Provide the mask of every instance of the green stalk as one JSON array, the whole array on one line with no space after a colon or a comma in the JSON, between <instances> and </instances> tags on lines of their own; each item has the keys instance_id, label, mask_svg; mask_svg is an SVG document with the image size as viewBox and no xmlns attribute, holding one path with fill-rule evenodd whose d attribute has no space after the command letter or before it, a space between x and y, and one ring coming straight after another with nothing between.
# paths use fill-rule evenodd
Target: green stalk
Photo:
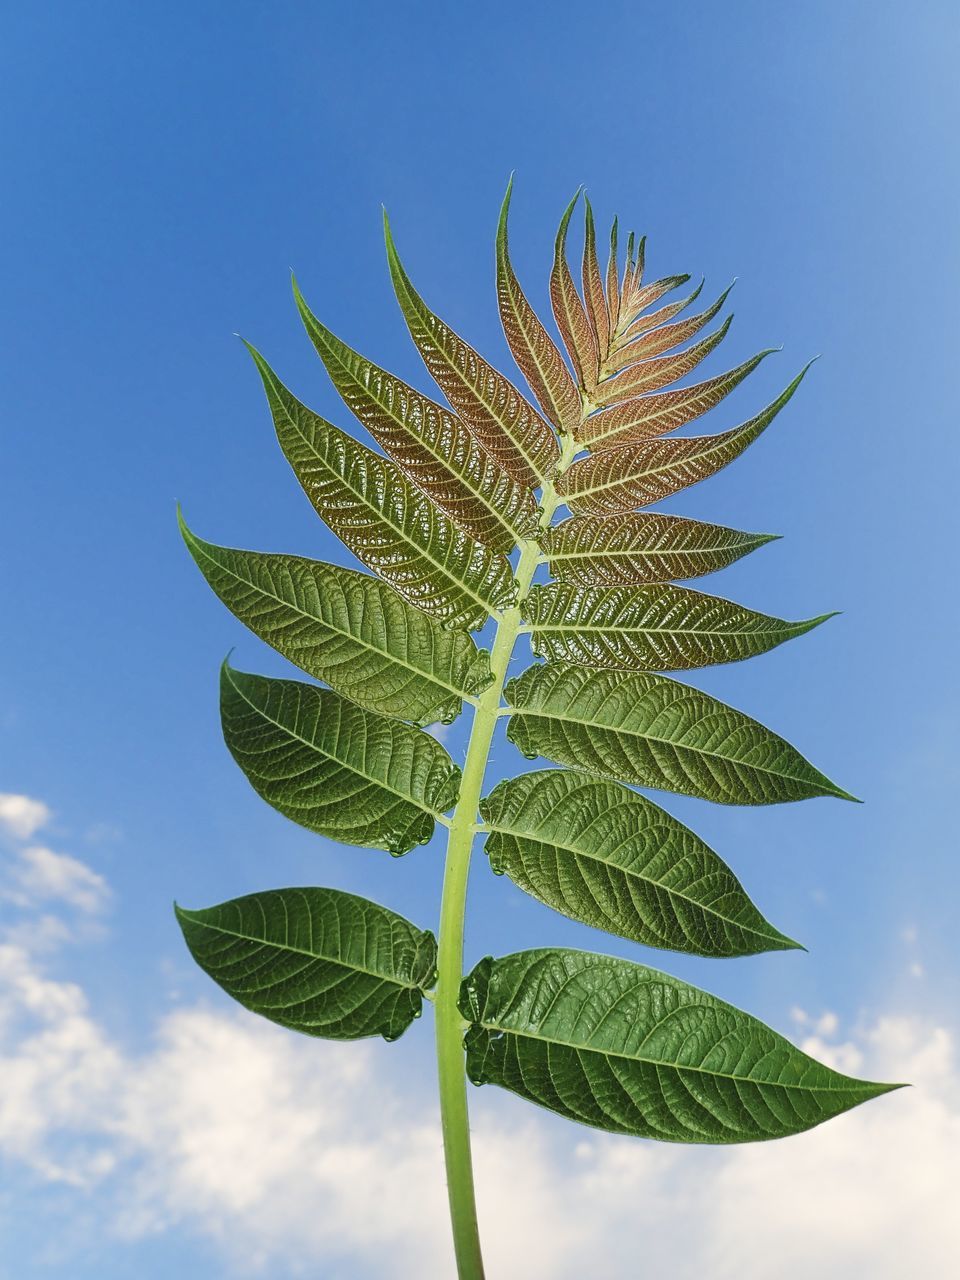
<instances>
[{"instance_id":1,"label":"green stalk","mask_svg":"<svg viewBox=\"0 0 960 1280\"><path fill-rule=\"evenodd\" d=\"M438 968L435 1008L440 1107L451 1221L459 1280L483 1280L484 1272L477 1221L468 1114L463 1033L466 1027L457 1005L463 973L463 942L468 875L483 784L504 687L520 626L520 604L504 611L497 627L491 653L493 680L477 702L465 760L458 802L449 827L439 927ZM540 553L536 539L523 541L516 572L517 600L522 600L530 588ZM552 481L547 481L542 490L540 528L548 526L559 503ZM577 446L566 436L557 470L558 475L569 465Z\"/></svg>"}]
</instances>

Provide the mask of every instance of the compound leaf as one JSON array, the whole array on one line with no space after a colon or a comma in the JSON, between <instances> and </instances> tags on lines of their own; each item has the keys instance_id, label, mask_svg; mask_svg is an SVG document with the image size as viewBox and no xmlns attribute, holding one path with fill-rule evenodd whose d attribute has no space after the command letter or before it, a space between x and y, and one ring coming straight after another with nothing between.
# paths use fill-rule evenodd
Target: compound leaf
<instances>
[{"instance_id":1,"label":"compound leaf","mask_svg":"<svg viewBox=\"0 0 960 1280\"><path fill-rule=\"evenodd\" d=\"M637 585L698 577L718 571L778 536L747 533L682 517L649 512L629 512L614 516L575 516L545 531L540 540L552 574L559 579L587 586Z\"/></svg>"},{"instance_id":2,"label":"compound leaf","mask_svg":"<svg viewBox=\"0 0 960 1280\"><path fill-rule=\"evenodd\" d=\"M384 214L384 226L389 265L396 294L410 333L429 371L461 419L468 425L483 446L511 476L529 487L540 486L553 469L560 452L554 432L519 390L428 308L414 288L401 263Z\"/></svg>"},{"instance_id":3,"label":"compound leaf","mask_svg":"<svg viewBox=\"0 0 960 1280\"><path fill-rule=\"evenodd\" d=\"M645 945L710 957L742 956L797 946L764 920L726 864L691 831L646 798L614 782L593 779L565 770L544 770L501 783L480 804L481 815L490 828L485 847L494 873L505 874L534 898L573 919Z\"/></svg>"},{"instance_id":4,"label":"compound leaf","mask_svg":"<svg viewBox=\"0 0 960 1280\"><path fill-rule=\"evenodd\" d=\"M508 248L507 219L512 188L511 178L501 209L497 235L497 291L501 318L506 338L516 361L550 422L561 432L572 433L579 423L581 414L580 395L559 351L525 296L511 265Z\"/></svg>"},{"instance_id":5,"label":"compound leaf","mask_svg":"<svg viewBox=\"0 0 960 1280\"><path fill-rule=\"evenodd\" d=\"M728 804L763 805L829 795L847 799L854 798L827 778L785 740L745 714L699 690L654 674L598 670L558 663L536 664L509 683L504 694L513 710L507 737L528 757L542 756L555 762L625 782Z\"/></svg>"},{"instance_id":6,"label":"compound leaf","mask_svg":"<svg viewBox=\"0 0 960 1280\"><path fill-rule=\"evenodd\" d=\"M566 237L571 216L579 196L579 191L565 210L556 239L554 261L550 279L550 292L552 309L558 328L583 389L589 391L597 385L599 358L596 334L573 280L566 257Z\"/></svg>"},{"instance_id":7,"label":"compound leaf","mask_svg":"<svg viewBox=\"0 0 960 1280\"><path fill-rule=\"evenodd\" d=\"M662 322L668 317L662 316L657 327L645 332L626 345L618 346L615 354L616 368L623 369L636 362L661 355L693 337L719 313L732 288L731 284L709 308L698 314L670 324ZM695 294L678 306L680 310L694 300Z\"/></svg>"},{"instance_id":8,"label":"compound leaf","mask_svg":"<svg viewBox=\"0 0 960 1280\"><path fill-rule=\"evenodd\" d=\"M281 447L312 504L331 529L364 564L379 574L407 600L451 627L474 629L483 625L494 610L512 601L514 589L509 560L467 534L410 483L395 464L363 446L309 410L286 389L260 355L250 347L263 379Z\"/></svg>"},{"instance_id":9,"label":"compound leaf","mask_svg":"<svg viewBox=\"0 0 960 1280\"><path fill-rule=\"evenodd\" d=\"M638 444L603 450L577 461L557 480L557 491L572 510L582 514L611 515L654 503L713 475L738 457L766 428L792 396L806 372L805 368L778 398L753 418L732 430L708 436L645 440Z\"/></svg>"},{"instance_id":10,"label":"compound leaf","mask_svg":"<svg viewBox=\"0 0 960 1280\"><path fill-rule=\"evenodd\" d=\"M506 554L537 525L538 509L532 490L516 481L489 455L466 425L452 413L349 348L314 316L294 283L296 301L309 336L346 404L407 477L466 533Z\"/></svg>"},{"instance_id":11,"label":"compound leaf","mask_svg":"<svg viewBox=\"0 0 960 1280\"><path fill-rule=\"evenodd\" d=\"M217 546L198 538L180 517L181 531L194 560L219 598L252 631L304 671L332 686L335 690L372 711L421 724L440 720L449 723L460 713L463 697L477 695L491 680L488 655L477 648L469 634L447 629L402 599L389 585L358 571L289 555L260 553Z\"/></svg>"},{"instance_id":12,"label":"compound leaf","mask_svg":"<svg viewBox=\"0 0 960 1280\"><path fill-rule=\"evenodd\" d=\"M422 991L432 985L435 976L436 944L434 937L387 908L351 894L328 888L307 887L282 889L252 894L201 910L175 909L187 946L198 965L232 997L249 1010L292 1030L325 1039L350 1040L377 1035L393 1041L421 1014Z\"/></svg>"},{"instance_id":13,"label":"compound leaf","mask_svg":"<svg viewBox=\"0 0 960 1280\"><path fill-rule=\"evenodd\" d=\"M455 804L461 772L438 741L421 730L364 710L335 692L296 681L267 678L234 670L225 663L221 675L221 719L226 745L255 790L269 805L306 828L343 843L385 849L397 856L431 839L436 816Z\"/></svg>"},{"instance_id":14,"label":"compound leaf","mask_svg":"<svg viewBox=\"0 0 960 1280\"><path fill-rule=\"evenodd\" d=\"M789 622L754 611L727 600L666 583L634 587L587 588L566 582L534 586L522 604L523 616L532 629L532 648L538 656L569 661L585 666L657 671L684 670L746 659L769 650L791 638L803 634L835 614L828 614L798 622Z\"/></svg>"},{"instance_id":15,"label":"compound leaf","mask_svg":"<svg viewBox=\"0 0 960 1280\"><path fill-rule=\"evenodd\" d=\"M494 1083L570 1119L612 1132L670 1141L723 1144L771 1139L801 1132L898 1086L854 1080L813 1059L756 1019L709 994L658 971L624 960L579 951L540 949L482 961L463 982L460 1008L472 1025L466 1037L468 1075L477 1083Z\"/></svg>"},{"instance_id":16,"label":"compound leaf","mask_svg":"<svg viewBox=\"0 0 960 1280\"><path fill-rule=\"evenodd\" d=\"M731 315L723 323L718 330L683 351L645 360L630 367L616 377L603 383L594 398L600 407L607 407L640 395L659 390L689 374L716 348L726 335L733 320Z\"/></svg>"}]
</instances>

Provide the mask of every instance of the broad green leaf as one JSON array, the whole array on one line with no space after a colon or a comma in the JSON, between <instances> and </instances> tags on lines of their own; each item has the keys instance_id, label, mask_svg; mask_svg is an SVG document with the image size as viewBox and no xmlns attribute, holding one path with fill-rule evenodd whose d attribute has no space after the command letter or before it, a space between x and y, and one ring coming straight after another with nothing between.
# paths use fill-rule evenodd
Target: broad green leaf
<instances>
[{"instance_id":1,"label":"broad green leaf","mask_svg":"<svg viewBox=\"0 0 960 1280\"><path fill-rule=\"evenodd\" d=\"M762 805L828 795L854 799L808 762L793 746L758 722L701 691L654 674L589 669L555 662L532 666L508 684L504 695L513 709L507 736L529 759L540 755L557 763L629 783L694 796L723 804Z\"/></svg>"},{"instance_id":2,"label":"broad green leaf","mask_svg":"<svg viewBox=\"0 0 960 1280\"><path fill-rule=\"evenodd\" d=\"M745 533L713 524L652 512L628 512L613 517L575 516L545 531L540 542L548 557L551 574L560 579L588 586L636 585L698 577L718 571L760 546L775 539L777 535Z\"/></svg>"},{"instance_id":3,"label":"broad green leaf","mask_svg":"<svg viewBox=\"0 0 960 1280\"><path fill-rule=\"evenodd\" d=\"M494 610L511 602L514 594L513 576L507 558L468 535L407 480L396 464L364 447L308 409L286 389L260 355L250 347L264 383L281 447L312 504L331 529L365 565L379 574L408 601L450 627L473 629L482 626Z\"/></svg>"},{"instance_id":4,"label":"broad green leaf","mask_svg":"<svg viewBox=\"0 0 960 1280\"><path fill-rule=\"evenodd\" d=\"M745 659L767 651L789 639L807 632L835 614L827 614L804 621L790 622L756 612L729 601L670 584L653 584L637 587L585 588L567 582L533 587L523 604L523 617L532 629L532 647L537 656L570 661L584 666L648 670L683 670Z\"/></svg>"},{"instance_id":5,"label":"broad green leaf","mask_svg":"<svg viewBox=\"0 0 960 1280\"><path fill-rule=\"evenodd\" d=\"M601 408L615 405L634 397L657 391L689 374L716 348L726 335L732 321L732 316L726 319L718 330L682 351L646 360L628 367L623 373L602 383L594 399Z\"/></svg>"},{"instance_id":6,"label":"broad green leaf","mask_svg":"<svg viewBox=\"0 0 960 1280\"><path fill-rule=\"evenodd\" d=\"M571 216L580 194L579 190L564 212L556 239L554 260L550 281L551 306L558 328L583 389L591 390L597 385L599 358L596 335L571 275L566 256L566 237Z\"/></svg>"},{"instance_id":7,"label":"broad green leaf","mask_svg":"<svg viewBox=\"0 0 960 1280\"><path fill-rule=\"evenodd\" d=\"M401 263L384 214L384 226L388 259L396 296L413 339L431 375L458 414L493 458L513 477L530 488L540 486L552 470L559 456L559 447L553 431L519 390L428 308L414 288Z\"/></svg>"},{"instance_id":8,"label":"broad green leaf","mask_svg":"<svg viewBox=\"0 0 960 1280\"><path fill-rule=\"evenodd\" d=\"M347 347L312 314L294 282L296 300L303 322L338 391L353 413L411 481L464 531L505 554L537 526L538 509L532 490L516 481L489 455L465 424L449 411Z\"/></svg>"},{"instance_id":9,"label":"broad green leaf","mask_svg":"<svg viewBox=\"0 0 960 1280\"><path fill-rule=\"evenodd\" d=\"M582 267L582 280L585 302L601 357L605 357L609 349L611 332L610 320L597 253L595 225L591 204L588 197L584 194L585 224L584 249Z\"/></svg>"},{"instance_id":10,"label":"broad green leaf","mask_svg":"<svg viewBox=\"0 0 960 1280\"><path fill-rule=\"evenodd\" d=\"M579 951L541 949L482 961L463 983L460 1008L472 1025L466 1036L468 1074L475 1083L494 1083L568 1118L612 1132L678 1142L728 1144L777 1138L801 1132L898 1086L856 1080L819 1063L753 1017L707 993L653 969L624 960Z\"/></svg>"},{"instance_id":11,"label":"broad green leaf","mask_svg":"<svg viewBox=\"0 0 960 1280\"><path fill-rule=\"evenodd\" d=\"M175 909L191 956L212 979L245 1008L283 1026L305 1034L335 1040L351 1040L377 1035L395 1041L421 1012L422 991L434 984L436 961L436 939L392 911L366 899L333 889L311 887L282 889L252 894L201 910Z\"/></svg>"},{"instance_id":12,"label":"broad green leaf","mask_svg":"<svg viewBox=\"0 0 960 1280\"><path fill-rule=\"evenodd\" d=\"M619 448L605 449L577 461L557 480L557 491L573 511L584 514L611 515L654 503L715 474L739 456L762 433L792 396L806 373L805 368L775 401L746 423L725 432L703 437L685 437L649 440Z\"/></svg>"},{"instance_id":13,"label":"broad green leaf","mask_svg":"<svg viewBox=\"0 0 960 1280\"><path fill-rule=\"evenodd\" d=\"M369 710L423 725L438 720L448 723L460 713L463 697L477 695L491 680L488 654L478 650L468 633L448 630L397 595L388 585L354 570L288 555L266 554L222 547L199 539L180 519L183 537L200 570L221 600L251 630L303 670Z\"/></svg>"},{"instance_id":14,"label":"broad green leaf","mask_svg":"<svg viewBox=\"0 0 960 1280\"><path fill-rule=\"evenodd\" d=\"M763 919L730 869L698 836L646 798L614 782L593 779L565 770L544 770L503 782L480 804L481 815L490 828L485 847L494 873L505 874L533 897L573 919L645 945L710 957L742 956L797 946Z\"/></svg>"},{"instance_id":15,"label":"broad green leaf","mask_svg":"<svg viewBox=\"0 0 960 1280\"><path fill-rule=\"evenodd\" d=\"M332 691L292 680L271 679L234 670L225 663L221 674L221 718L226 745L255 790L272 807L304 827L340 842L385 849L396 856L430 840L436 816L455 804L461 772L438 741L426 732L367 711Z\"/></svg>"},{"instance_id":16,"label":"broad green leaf","mask_svg":"<svg viewBox=\"0 0 960 1280\"><path fill-rule=\"evenodd\" d=\"M578 432L578 441L593 450L623 447L677 430L715 407L751 373L775 349L767 349L731 370L691 386L629 399L588 417Z\"/></svg>"},{"instance_id":17,"label":"broad green leaf","mask_svg":"<svg viewBox=\"0 0 960 1280\"><path fill-rule=\"evenodd\" d=\"M559 431L570 434L578 427L581 415L580 395L559 351L525 296L511 265L508 247L507 220L512 188L511 177L501 210L496 243L498 301L503 328L513 355L547 418Z\"/></svg>"},{"instance_id":18,"label":"broad green leaf","mask_svg":"<svg viewBox=\"0 0 960 1280\"><path fill-rule=\"evenodd\" d=\"M635 362L657 356L674 348L693 337L718 314L732 289L731 284L707 310L672 324L659 322L659 326L645 332L633 341L618 348L616 358L617 368L624 368ZM684 306L694 300L692 296L685 301Z\"/></svg>"}]
</instances>

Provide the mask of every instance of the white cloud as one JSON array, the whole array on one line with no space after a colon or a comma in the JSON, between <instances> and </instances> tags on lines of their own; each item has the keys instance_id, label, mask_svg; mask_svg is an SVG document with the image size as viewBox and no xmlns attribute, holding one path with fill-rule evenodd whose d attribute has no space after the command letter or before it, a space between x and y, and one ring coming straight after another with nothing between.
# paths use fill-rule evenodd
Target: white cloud
<instances>
[{"instance_id":1,"label":"white cloud","mask_svg":"<svg viewBox=\"0 0 960 1280\"><path fill-rule=\"evenodd\" d=\"M158 1232L203 1233L218 1241L226 1274L321 1275L333 1280L388 1273L397 1280L451 1275L439 1133L434 1108L415 1080L396 1078L397 1050L381 1043L323 1044L292 1036L244 1014L189 1007L159 1018L152 1045L140 1055L127 1052L102 1028L79 986L49 977L25 947L0 946L0 1152L27 1165L35 1177L97 1191L100 1224L110 1255ZM797 1139L730 1149L672 1147L613 1138L562 1123L492 1090L472 1090L479 1199L491 1277L502 1280L620 1280L638 1270L685 1280L707 1273L715 1280L796 1280L814 1273L825 1280L868 1274L874 1280L948 1276L960 1242L954 1199L960 1180L960 1076L953 1037L945 1028L897 1017L881 1018L842 1044L835 1041L836 1017L825 1013L807 1023L805 1047L842 1068L914 1081L915 1089L892 1094Z\"/></svg>"},{"instance_id":2,"label":"white cloud","mask_svg":"<svg viewBox=\"0 0 960 1280\"><path fill-rule=\"evenodd\" d=\"M25 840L31 838L37 831L48 823L52 815L48 807L42 802L24 795L9 793L0 793L0 829L17 839Z\"/></svg>"},{"instance_id":3,"label":"white cloud","mask_svg":"<svg viewBox=\"0 0 960 1280\"><path fill-rule=\"evenodd\" d=\"M58 853L44 846L30 846L20 851L13 877L25 900L31 904L51 900L59 900L84 912L95 913L104 906L109 896L106 880L83 862L69 855Z\"/></svg>"}]
</instances>

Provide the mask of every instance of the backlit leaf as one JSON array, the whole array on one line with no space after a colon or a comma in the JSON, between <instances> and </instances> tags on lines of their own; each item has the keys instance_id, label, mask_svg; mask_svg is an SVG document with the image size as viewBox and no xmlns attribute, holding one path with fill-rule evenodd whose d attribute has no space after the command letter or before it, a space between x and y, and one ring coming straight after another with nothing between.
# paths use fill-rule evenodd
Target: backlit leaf
<instances>
[{"instance_id":1,"label":"backlit leaf","mask_svg":"<svg viewBox=\"0 0 960 1280\"><path fill-rule=\"evenodd\" d=\"M758 722L701 691L654 674L590 669L558 662L535 665L509 683L504 695L512 708L507 737L528 757L542 756L554 762L632 784L689 795L724 804L761 805L825 796L853 799L806 760L793 746Z\"/></svg>"},{"instance_id":2,"label":"backlit leaf","mask_svg":"<svg viewBox=\"0 0 960 1280\"><path fill-rule=\"evenodd\" d=\"M611 515L654 503L713 475L738 457L762 433L792 396L805 374L805 368L776 400L744 424L725 432L707 436L647 440L637 444L602 451L576 461L557 481L557 491L573 511L586 514Z\"/></svg>"},{"instance_id":3,"label":"backlit leaf","mask_svg":"<svg viewBox=\"0 0 960 1280\"><path fill-rule=\"evenodd\" d=\"M733 317L728 317L718 330L690 347L680 352L647 360L631 366L615 378L605 381L599 388L594 398L600 407L607 407L619 403L632 397L656 391L667 386L692 372L722 341L729 329Z\"/></svg>"},{"instance_id":4,"label":"backlit leaf","mask_svg":"<svg viewBox=\"0 0 960 1280\"><path fill-rule=\"evenodd\" d=\"M731 284L710 307L697 315L667 325L662 318L658 322L659 326L652 329L618 351L617 368L623 368L634 362L657 356L678 346L693 337L714 318L721 309L733 287ZM685 301L684 306L694 300L692 296Z\"/></svg>"},{"instance_id":5,"label":"backlit leaf","mask_svg":"<svg viewBox=\"0 0 960 1280\"><path fill-rule=\"evenodd\" d=\"M566 237L571 216L579 195L579 191L564 212L556 239L554 260L550 281L551 304L556 323L582 387L590 391L596 386L599 360L596 336L569 269L566 254Z\"/></svg>"},{"instance_id":6,"label":"backlit leaf","mask_svg":"<svg viewBox=\"0 0 960 1280\"><path fill-rule=\"evenodd\" d=\"M401 263L384 214L384 226L389 265L397 298L413 339L431 375L463 421L468 425L482 445L511 476L529 487L538 487L552 471L560 452L554 432L519 390L428 308L414 288Z\"/></svg>"},{"instance_id":7,"label":"backlit leaf","mask_svg":"<svg viewBox=\"0 0 960 1280\"><path fill-rule=\"evenodd\" d=\"M292 1030L325 1039L350 1040L377 1035L393 1041L421 1014L422 990L433 984L436 964L436 939L394 912L371 901L334 889L306 887L256 893L201 910L176 909L177 918L194 960L216 983L247 1009Z\"/></svg>"},{"instance_id":8,"label":"backlit leaf","mask_svg":"<svg viewBox=\"0 0 960 1280\"><path fill-rule=\"evenodd\" d=\"M585 588L566 583L535 586L522 604L524 620L531 625L533 650L539 656L593 667L659 671L688 669L751 658L807 631L834 615L828 614L793 623L750 610L736 603L668 583L633 587Z\"/></svg>"},{"instance_id":9,"label":"backlit leaf","mask_svg":"<svg viewBox=\"0 0 960 1280\"><path fill-rule=\"evenodd\" d=\"M452 720L460 713L462 697L478 694L491 680L488 655L478 650L468 633L446 629L397 595L386 583L354 570L288 555L266 554L217 546L195 536L181 519L181 532L199 568L223 603L256 634L300 668L371 711L422 724Z\"/></svg>"},{"instance_id":10,"label":"backlit leaf","mask_svg":"<svg viewBox=\"0 0 960 1280\"><path fill-rule=\"evenodd\" d=\"M533 897L573 919L645 945L705 956L728 957L790 948L796 945L765 921L728 867L691 831L646 798L614 782L593 779L565 770L544 770L503 782L480 804L481 815L490 828L485 846L493 871L505 874Z\"/></svg>"},{"instance_id":11,"label":"backlit leaf","mask_svg":"<svg viewBox=\"0 0 960 1280\"><path fill-rule=\"evenodd\" d=\"M620 292L618 270L618 221L615 216L611 229L605 292L611 327L615 332L619 319L620 311Z\"/></svg>"},{"instance_id":12,"label":"backlit leaf","mask_svg":"<svg viewBox=\"0 0 960 1280\"><path fill-rule=\"evenodd\" d=\"M304 827L335 840L401 854L431 839L435 816L455 804L461 772L437 740L421 730L367 711L332 691L296 681L272 679L237 671L224 664L221 675L221 718L226 745L258 794L274 808Z\"/></svg>"},{"instance_id":13,"label":"backlit leaf","mask_svg":"<svg viewBox=\"0 0 960 1280\"><path fill-rule=\"evenodd\" d=\"M595 224L589 199L584 194L585 220L585 233L582 269L582 278L585 302L596 340L598 351L605 357L610 343L610 323L602 278L597 254Z\"/></svg>"},{"instance_id":14,"label":"backlit leaf","mask_svg":"<svg viewBox=\"0 0 960 1280\"><path fill-rule=\"evenodd\" d=\"M814 1060L758 1020L711 995L656 970L624 960L577 951L541 949L482 961L462 984L461 1009L472 1025L466 1036L468 1074L477 1083L493 1083L571 1119L612 1132L679 1142L728 1144L777 1138L803 1131L898 1086L854 1080Z\"/></svg>"},{"instance_id":15,"label":"backlit leaf","mask_svg":"<svg viewBox=\"0 0 960 1280\"><path fill-rule=\"evenodd\" d=\"M511 477L482 446L467 426L449 411L349 348L313 316L295 284L296 301L306 328L338 391L353 413L411 481L464 531L499 551L509 554L519 539L528 535L537 523L538 508L531 490Z\"/></svg>"},{"instance_id":16,"label":"backlit leaf","mask_svg":"<svg viewBox=\"0 0 960 1280\"><path fill-rule=\"evenodd\" d=\"M588 417L578 433L578 440L593 450L624 446L671 432L701 416L717 405L751 373L773 349L760 353L733 369L694 385L630 399Z\"/></svg>"},{"instance_id":17,"label":"backlit leaf","mask_svg":"<svg viewBox=\"0 0 960 1280\"><path fill-rule=\"evenodd\" d=\"M548 557L551 574L560 579L588 586L636 585L699 577L721 569L760 546L775 539L776 535L745 533L721 526L654 512L629 512L614 516L575 516L543 532L540 543Z\"/></svg>"},{"instance_id":18,"label":"backlit leaf","mask_svg":"<svg viewBox=\"0 0 960 1280\"><path fill-rule=\"evenodd\" d=\"M633 291L628 306L623 304L620 330L614 350L632 342L638 336L664 324L682 311L698 297L703 287L703 280L690 295L665 304L656 311L638 314L690 279L688 273L663 278Z\"/></svg>"},{"instance_id":19,"label":"backlit leaf","mask_svg":"<svg viewBox=\"0 0 960 1280\"><path fill-rule=\"evenodd\" d=\"M407 600L451 627L474 629L483 625L491 612L511 601L514 591L512 573L507 558L469 536L410 483L394 463L364 447L308 409L287 390L259 354L250 348L262 376L281 447L312 504L331 529L366 566L378 573Z\"/></svg>"},{"instance_id":20,"label":"backlit leaf","mask_svg":"<svg viewBox=\"0 0 960 1280\"><path fill-rule=\"evenodd\" d=\"M579 422L581 413L580 395L559 351L525 296L510 262L508 246L507 219L512 187L512 178L502 205L497 235L497 292L501 319L506 337L514 357L546 416L560 432L572 433Z\"/></svg>"}]
</instances>

